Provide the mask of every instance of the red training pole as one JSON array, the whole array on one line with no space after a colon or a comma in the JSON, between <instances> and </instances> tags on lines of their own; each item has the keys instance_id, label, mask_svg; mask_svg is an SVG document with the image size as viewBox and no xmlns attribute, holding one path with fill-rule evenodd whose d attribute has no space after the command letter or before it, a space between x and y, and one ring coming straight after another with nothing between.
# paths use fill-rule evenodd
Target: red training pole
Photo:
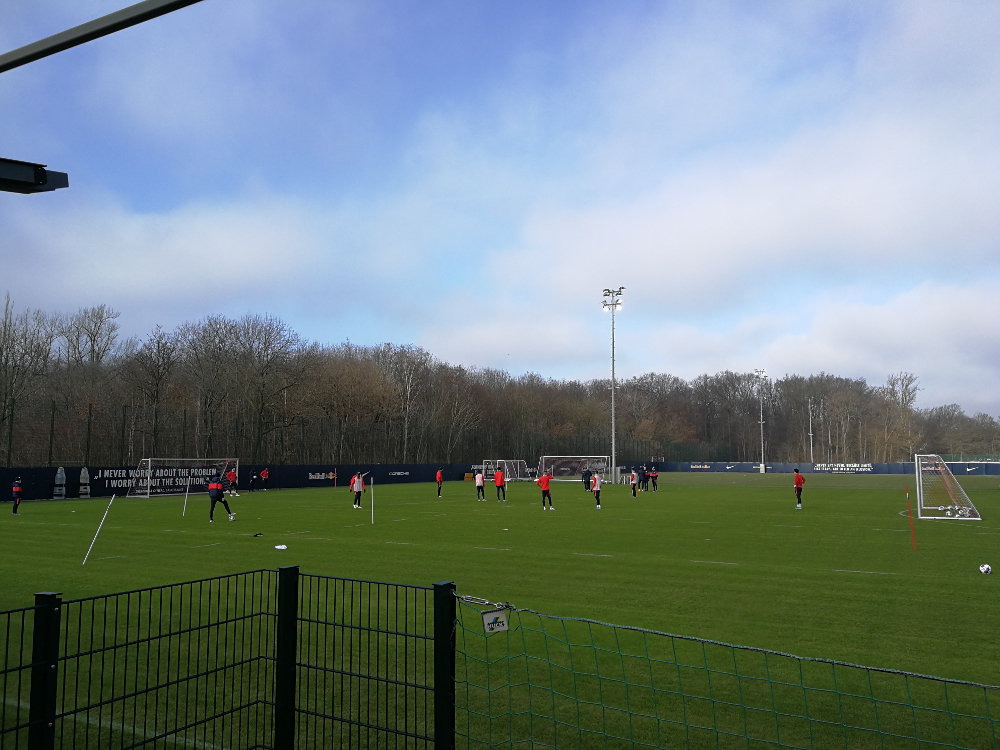
<instances>
[{"instance_id":1,"label":"red training pole","mask_svg":"<svg viewBox=\"0 0 1000 750\"><path fill-rule=\"evenodd\" d=\"M915 535L912 520L912 511L908 497L908 486L907 489L907 501L911 530L911 535L913 542L913 548L916 552Z\"/></svg>"}]
</instances>

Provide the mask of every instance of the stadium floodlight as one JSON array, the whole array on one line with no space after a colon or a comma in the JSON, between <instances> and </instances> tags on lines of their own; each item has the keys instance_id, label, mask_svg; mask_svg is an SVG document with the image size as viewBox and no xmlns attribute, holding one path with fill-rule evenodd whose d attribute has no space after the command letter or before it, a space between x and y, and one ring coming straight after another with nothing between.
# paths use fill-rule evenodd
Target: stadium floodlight
<instances>
[{"instance_id":1,"label":"stadium floodlight","mask_svg":"<svg viewBox=\"0 0 1000 750\"><path fill-rule=\"evenodd\" d=\"M611 469L612 475L611 480L614 484L618 482L618 470L616 456L616 434L615 401L616 382L615 371L615 312L621 309L621 296L625 288L621 286L616 290L607 288L603 290L603 296L602 307L604 311L611 313L611 431L612 465Z\"/></svg>"},{"instance_id":2,"label":"stadium floodlight","mask_svg":"<svg viewBox=\"0 0 1000 750\"><path fill-rule=\"evenodd\" d=\"M52 191L69 187L68 174L45 169L46 165L0 157L0 191L28 194Z\"/></svg>"},{"instance_id":3,"label":"stadium floodlight","mask_svg":"<svg viewBox=\"0 0 1000 750\"><path fill-rule=\"evenodd\" d=\"M936 520L982 520L981 516L940 455L914 455L916 481L918 518Z\"/></svg>"},{"instance_id":4,"label":"stadium floodlight","mask_svg":"<svg viewBox=\"0 0 1000 750\"><path fill-rule=\"evenodd\" d=\"M754 375L758 378L759 386L760 412L760 417L759 421L760 429L761 451L760 473L762 474L766 472L765 457L764 428L763 410L764 398L764 387L767 381L767 376L766 369L754 369Z\"/></svg>"}]
</instances>

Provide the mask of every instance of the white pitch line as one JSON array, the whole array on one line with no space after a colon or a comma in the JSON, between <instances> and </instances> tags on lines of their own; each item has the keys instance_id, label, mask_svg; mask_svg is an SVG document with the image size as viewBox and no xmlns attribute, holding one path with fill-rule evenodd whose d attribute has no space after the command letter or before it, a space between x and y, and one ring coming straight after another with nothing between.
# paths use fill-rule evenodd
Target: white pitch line
<instances>
[{"instance_id":1,"label":"white pitch line","mask_svg":"<svg viewBox=\"0 0 1000 750\"><path fill-rule=\"evenodd\" d=\"M97 560L115 559L119 558L123 558L126 556L111 556L107 557L97 558Z\"/></svg>"},{"instance_id":2,"label":"white pitch line","mask_svg":"<svg viewBox=\"0 0 1000 750\"><path fill-rule=\"evenodd\" d=\"M614 557L611 555L604 554L584 553L573 553L574 555L583 556L587 556L608 557Z\"/></svg>"},{"instance_id":3,"label":"white pitch line","mask_svg":"<svg viewBox=\"0 0 1000 750\"><path fill-rule=\"evenodd\" d=\"M82 722L94 726L110 728L118 731L125 735L138 735L150 738L158 736L161 732L151 731L113 720L101 720L93 717L86 713L65 717L62 721ZM168 735L160 738L157 742L169 743L197 748L201 750L210 750L221 746L212 744L199 740L188 739L184 737ZM11 706L17 707L23 710L27 708L27 704L18 700L4 697L3 702Z\"/></svg>"},{"instance_id":4,"label":"white pitch line","mask_svg":"<svg viewBox=\"0 0 1000 750\"><path fill-rule=\"evenodd\" d=\"M691 560L691 562L696 563L710 564L731 565L737 565L737 563L716 561Z\"/></svg>"},{"instance_id":5,"label":"white pitch line","mask_svg":"<svg viewBox=\"0 0 1000 750\"><path fill-rule=\"evenodd\" d=\"M191 548L198 548L210 546L216 546L221 544L221 542L217 543L215 543L203 545L198 545Z\"/></svg>"},{"instance_id":6,"label":"white pitch line","mask_svg":"<svg viewBox=\"0 0 1000 750\"><path fill-rule=\"evenodd\" d=\"M792 525L783 525L779 524L778 527L793 528L803 528L802 526Z\"/></svg>"},{"instance_id":7,"label":"white pitch line","mask_svg":"<svg viewBox=\"0 0 1000 750\"><path fill-rule=\"evenodd\" d=\"M485 550L504 551L512 551L508 548L497 548L479 547L475 547L475 549Z\"/></svg>"},{"instance_id":8,"label":"white pitch line","mask_svg":"<svg viewBox=\"0 0 1000 750\"><path fill-rule=\"evenodd\" d=\"M856 573L861 574L891 575L898 575L896 573L872 571L852 570L848 570L836 569L832 572Z\"/></svg>"},{"instance_id":9,"label":"white pitch line","mask_svg":"<svg viewBox=\"0 0 1000 750\"><path fill-rule=\"evenodd\" d=\"M419 546L415 543L393 542L392 542L386 542L384 543L391 544L402 545Z\"/></svg>"}]
</instances>

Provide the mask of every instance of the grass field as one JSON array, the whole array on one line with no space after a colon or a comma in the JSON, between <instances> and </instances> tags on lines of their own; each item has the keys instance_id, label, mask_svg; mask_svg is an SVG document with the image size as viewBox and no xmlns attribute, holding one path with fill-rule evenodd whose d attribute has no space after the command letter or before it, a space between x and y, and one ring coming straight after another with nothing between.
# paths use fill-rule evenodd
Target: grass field
<instances>
[{"instance_id":1,"label":"grass field","mask_svg":"<svg viewBox=\"0 0 1000 750\"><path fill-rule=\"evenodd\" d=\"M363 511L353 510L347 489L273 490L232 499L237 521L229 524L221 508L210 526L206 498L192 498L182 519L180 498L116 500L86 567L80 564L107 505L107 499L23 503L20 518L0 512L0 609L29 606L35 591L58 591L72 598L294 563L305 572L424 585L443 579L456 580L460 592L559 615L583 617L813 656L1000 685L1000 645L995 637L1000 576L982 576L977 569L982 561L1000 566L1000 495L995 477L963 477L962 482L986 521L915 521L917 552L912 547L903 489L912 477L809 475L801 511L795 511L790 475L661 474L660 491L632 498L627 488L605 486L601 512L578 483L554 484L555 512L542 512L537 488L527 483L510 485L507 504L475 502L473 483L445 483L443 499L427 484L377 486L373 526L367 492Z\"/></svg>"}]
</instances>

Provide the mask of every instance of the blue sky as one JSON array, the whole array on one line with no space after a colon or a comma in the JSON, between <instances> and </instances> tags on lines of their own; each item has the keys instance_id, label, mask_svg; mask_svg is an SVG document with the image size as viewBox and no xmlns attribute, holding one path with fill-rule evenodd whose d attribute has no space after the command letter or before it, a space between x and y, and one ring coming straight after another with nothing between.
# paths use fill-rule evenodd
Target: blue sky
<instances>
[{"instance_id":1,"label":"blue sky","mask_svg":"<svg viewBox=\"0 0 1000 750\"><path fill-rule=\"evenodd\" d=\"M71 190L41 196L0 195L0 285L19 305L66 311L105 302L121 310L125 332L136 335L214 313L272 312L319 342L416 343L452 362L582 379L607 376L610 322L599 310L603 287L627 287L618 329L618 371L627 376L655 370L688 377L724 369L766 367L771 374L829 372L881 382L889 372L908 370L920 375L922 406L953 402L998 415L1000 245L1000 6L987 2L435 2L208 0L192 7L0 76L0 155L48 163L71 174ZM124 6L122 0L16 0L0 4L0 49L5 51Z\"/></svg>"}]
</instances>

